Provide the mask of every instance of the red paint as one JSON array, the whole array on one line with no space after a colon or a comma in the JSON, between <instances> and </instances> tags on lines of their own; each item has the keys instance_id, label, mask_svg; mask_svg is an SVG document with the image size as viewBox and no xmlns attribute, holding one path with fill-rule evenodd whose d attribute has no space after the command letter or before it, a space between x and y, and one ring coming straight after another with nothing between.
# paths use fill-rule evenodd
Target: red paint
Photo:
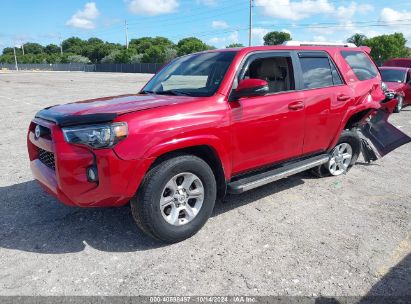
<instances>
[{"instance_id":1,"label":"red paint","mask_svg":"<svg viewBox=\"0 0 411 304\"><path fill-rule=\"evenodd\" d=\"M137 190L142 179L156 158L168 152L188 147L206 145L213 149L222 164L226 180L237 174L307 154L330 150L335 144L343 128L352 115L366 109L378 109L384 96L379 75L372 80L359 81L339 52L350 49L335 47L310 47L269 46L245 48L239 50L215 95L210 97L201 97L137 94L103 98L56 106L51 109L61 114L81 115L99 113L118 113L117 122L128 122L129 136L112 149L94 150L90 148L68 144L64 139L61 128L53 123L39 119L34 119L28 130L28 149L34 177L51 193L66 204L85 207L120 206L126 204ZM229 101L229 96L237 70L246 56L253 52L315 50L327 52L336 64L346 84L327 88L292 91ZM55 153L56 170L50 169L38 160L38 148ZM33 133L36 123L49 128L52 139L35 139ZM86 169L92 165L98 166L99 184L87 182ZM265 85L266 81L258 80L253 85ZM351 50L362 51L360 47Z\"/></svg>"},{"instance_id":2,"label":"red paint","mask_svg":"<svg viewBox=\"0 0 411 304\"><path fill-rule=\"evenodd\" d=\"M403 67L385 66L380 68L380 70L397 70L405 72L406 77L401 81L403 82L390 82L384 81L387 85L389 89L393 91L397 94L403 96L404 96L403 106L411 105L411 68ZM406 81L409 80L408 82Z\"/></svg>"}]
</instances>

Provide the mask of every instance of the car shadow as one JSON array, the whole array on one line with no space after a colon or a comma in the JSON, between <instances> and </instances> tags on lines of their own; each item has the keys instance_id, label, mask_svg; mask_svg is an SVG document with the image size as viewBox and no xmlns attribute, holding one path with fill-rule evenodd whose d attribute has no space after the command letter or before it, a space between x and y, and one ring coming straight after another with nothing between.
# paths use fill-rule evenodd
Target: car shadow
<instances>
[{"instance_id":1,"label":"car shadow","mask_svg":"<svg viewBox=\"0 0 411 304\"><path fill-rule=\"evenodd\" d=\"M400 261L400 262L393 267L372 287L364 298L359 303L363 304L374 303L410 303L411 297L411 252Z\"/></svg>"},{"instance_id":2,"label":"car shadow","mask_svg":"<svg viewBox=\"0 0 411 304\"><path fill-rule=\"evenodd\" d=\"M346 297L342 296L334 297L320 297L315 299L315 304L343 304L347 303L368 304L401 304L410 303L411 295L411 252L405 258L396 265L390 269L390 271L381 278L369 291L365 296L354 296Z\"/></svg>"},{"instance_id":3,"label":"car shadow","mask_svg":"<svg viewBox=\"0 0 411 304\"><path fill-rule=\"evenodd\" d=\"M80 252L88 245L98 250L110 252L127 252L148 250L168 245L152 239L139 230L132 218L129 206L117 208L78 208L66 206L44 192L40 186L34 180L10 186L0 187L0 247L9 249L48 254L54 254ZM215 217L223 213L252 202L265 196L274 194L302 183L301 175L297 175L240 195L227 196L223 202L217 202L212 216Z\"/></svg>"}]
</instances>

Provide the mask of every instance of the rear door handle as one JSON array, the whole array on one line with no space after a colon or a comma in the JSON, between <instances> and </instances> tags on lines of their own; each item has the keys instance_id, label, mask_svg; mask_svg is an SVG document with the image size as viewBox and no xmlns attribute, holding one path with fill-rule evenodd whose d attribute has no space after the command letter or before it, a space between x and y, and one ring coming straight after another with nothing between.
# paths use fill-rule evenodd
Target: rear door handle
<instances>
[{"instance_id":1,"label":"rear door handle","mask_svg":"<svg viewBox=\"0 0 411 304\"><path fill-rule=\"evenodd\" d=\"M338 95L337 98L338 101L346 101L350 99L351 99L351 97L347 95L341 94L342 95Z\"/></svg>"},{"instance_id":2,"label":"rear door handle","mask_svg":"<svg viewBox=\"0 0 411 304\"><path fill-rule=\"evenodd\" d=\"M295 101L297 102L293 102L288 105L289 110L291 110L296 111L304 108L304 103L301 101Z\"/></svg>"}]
</instances>

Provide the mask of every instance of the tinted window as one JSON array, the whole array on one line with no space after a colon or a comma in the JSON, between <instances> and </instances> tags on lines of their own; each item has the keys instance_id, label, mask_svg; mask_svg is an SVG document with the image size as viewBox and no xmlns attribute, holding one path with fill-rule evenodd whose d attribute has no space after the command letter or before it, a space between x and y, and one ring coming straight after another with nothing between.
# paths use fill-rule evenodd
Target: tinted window
<instances>
[{"instance_id":1,"label":"tinted window","mask_svg":"<svg viewBox=\"0 0 411 304\"><path fill-rule=\"evenodd\" d=\"M304 88L318 88L332 86L334 85L332 72L330 66L328 57L318 57L316 58L304 57L300 59L303 76Z\"/></svg>"},{"instance_id":2,"label":"tinted window","mask_svg":"<svg viewBox=\"0 0 411 304\"><path fill-rule=\"evenodd\" d=\"M378 71L376 67L372 61L363 52L357 51L342 51L341 53L359 80L365 80L374 78L378 75Z\"/></svg>"},{"instance_id":3,"label":"tinted window","mask_svg":"<svg viewBox=\"0 0 411 304\"><path fill-rule=\"evenodd\" d=\"M405 76L405 71L393 69L381 69L380 72L381 72L382 80L385 82L396 82L400 83L404 82Z\"/></svg>"},{"instance_id":4,"label":"tinted window","mask_svg":"<svg viewBox=\"0 0 411 304\"><path fill-rule=\"evenodd\" d=\"M247 78L260 79L267 81L269 88L269 93L275 93L287 91L295 89L294 82L294 78L292 66L291 57L274 56L276 57L271 57L257 58L251 61L246 70L243 79Z\"/></svg>"}]
</instances>

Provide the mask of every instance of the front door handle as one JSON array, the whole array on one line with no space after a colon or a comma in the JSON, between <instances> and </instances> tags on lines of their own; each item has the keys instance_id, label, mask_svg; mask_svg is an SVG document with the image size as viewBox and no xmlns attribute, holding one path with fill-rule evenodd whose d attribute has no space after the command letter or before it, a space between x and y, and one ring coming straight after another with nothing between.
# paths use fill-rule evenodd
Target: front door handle
<instances>
[{"instance_id":1,"label":"front door handle","mask_svg":"<svg viewBox=\"0 0 411 304\"><path fill-rule=\"evenodd\" d=\"M289 110L296 111L304 108L304 103L301 101L295 101L297 102L293 102L288 105Z\"/></svg>"},{"instance_id":2,"label":"front door handle","mask_svg":"<svg viewBox=\"0 0 411 304\"><path fill-rule=\"evenodd\" d=\"M346 101L350 99L351 97L347 95L341 94L342 95L338 95L337 98L338 101Z\"/></svg>"}]
</instances>

